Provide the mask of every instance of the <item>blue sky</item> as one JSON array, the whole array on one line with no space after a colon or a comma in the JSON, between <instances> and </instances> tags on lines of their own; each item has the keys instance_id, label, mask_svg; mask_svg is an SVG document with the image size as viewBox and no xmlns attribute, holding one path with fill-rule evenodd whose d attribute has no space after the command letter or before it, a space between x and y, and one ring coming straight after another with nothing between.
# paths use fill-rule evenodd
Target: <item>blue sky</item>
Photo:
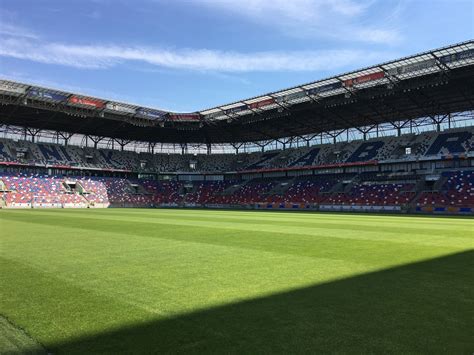
<instances>
[{"instance_id":1,"label":"blue sky","mask_svg":"<svg viewBox=\"0 0 474 355\"><path fill-rule=\"evenodd\" d=\"M0 77L153 107L182 112L200 110L319 79L372 64L474 38L474 0L193 0L0 0Z\"/></svg>"}]
</instances>

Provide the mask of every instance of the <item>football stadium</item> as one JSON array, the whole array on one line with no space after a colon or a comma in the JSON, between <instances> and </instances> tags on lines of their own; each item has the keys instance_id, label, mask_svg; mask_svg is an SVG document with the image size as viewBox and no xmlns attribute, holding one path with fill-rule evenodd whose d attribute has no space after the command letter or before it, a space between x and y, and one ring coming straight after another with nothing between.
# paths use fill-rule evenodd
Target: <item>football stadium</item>
<instances>
[{"instance_id":1,"label":"football stadium","mask_svg":"<svg viewBox=\"0 0 474 355\"><path fill-rule=\"evenodd\" d=\"M0 354L188 353L427 353L472 354L474 346L474 41L470 40L332 75L293 87L194 112L174 112L16 80L0 79Z\"/></svg>"}]
</instances>

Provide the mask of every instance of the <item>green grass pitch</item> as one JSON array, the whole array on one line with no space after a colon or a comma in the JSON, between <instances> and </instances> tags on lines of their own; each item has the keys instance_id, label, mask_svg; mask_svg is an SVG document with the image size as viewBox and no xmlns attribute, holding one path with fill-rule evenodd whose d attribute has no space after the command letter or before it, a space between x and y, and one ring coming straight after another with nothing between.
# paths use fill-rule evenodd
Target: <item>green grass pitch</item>
<instances>
[{"instance_id":1,"label":"green grass pitch","mask_svg":"<svg viewBox=\"0 0 474 355\"><path fill-rule=\"evenodd\" d=\"M348 214L183 210L110 209L106 210L0 210L0 331L0 352L41 352L40 344L47 351L56 353L220 353L252 354L275 353L421 353L472 354L474 350L474 219Z\"/></svg>"}]
</instances>

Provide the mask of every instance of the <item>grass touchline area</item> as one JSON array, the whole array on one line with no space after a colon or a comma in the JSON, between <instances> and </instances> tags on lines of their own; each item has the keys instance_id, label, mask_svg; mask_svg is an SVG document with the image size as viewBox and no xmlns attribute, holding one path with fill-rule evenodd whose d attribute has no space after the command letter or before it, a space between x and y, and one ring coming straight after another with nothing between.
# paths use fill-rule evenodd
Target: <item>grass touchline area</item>
<instances>
[{"instance_id":1,"label":"grass touchline area","mask_svg":"<svg viewBox=\"0 0 474 355\"><path fill-rule=\"evenodd\" d=\"M424 216L201 210L143 209L97 209L93 210L0 210L0 317L0 324L7 335L0 338L0 353L12 350L42 352L41 346L54 353L147 353L151 352L222 353L374 352L471 353L474 348L474 285L474 218L436 218Z\"/></svg>"}]
</instances>

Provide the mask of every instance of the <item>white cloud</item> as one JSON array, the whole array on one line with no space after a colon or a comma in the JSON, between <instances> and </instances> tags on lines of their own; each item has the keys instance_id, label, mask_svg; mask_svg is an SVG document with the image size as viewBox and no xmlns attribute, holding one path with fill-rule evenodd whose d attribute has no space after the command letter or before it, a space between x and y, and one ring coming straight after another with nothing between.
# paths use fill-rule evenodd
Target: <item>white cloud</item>
<instances>
[{"instance_id":1,"label":"white cloud","mask_svg":"<svg viewBox=\"0 0 474 355\"><path fill-rule=\"evenodd\" d=\"M333 70L349 65L354 67L388 59L395 54L387 52L346 49L310 51L266 51L245 53L241 52L206 49L173 49L137 46L101 45L80 45L71 43L47 42L29 30L24 28L3 23L0 29L0 56L25 60L41 63L61 65L86 69L104 69L127 63L146 64L150 67L192 70L197 71L210 71L218 73L267 72L283 72ZM363 37L371 37L381 40L391 40L391 34L383 31L363 32L353 34ZM338 10L346 12L361 11L350 7L345 7ZM257 5L266 1L260 0L253 5ZM347 0L338 0L345 3Z\"/></svg>"},{"instance_id":2,"label":"white cloud","mask_svg":"<svg viewBox=\"0 0 474 355\"><path fill-rule=\"evenodd\" d=\"M218 9L235 12L250 17L266 17L270 19L274 15L279 15L280 18L289 19L299 22L304 22L321 19L330 12L340 15L347 16L357 16L364 12L371 2L367 0L354 1L352 0L294 0L290 1L286 0L241 0L237 1L233 0L189 0L196 4L200 4L209 6Z\"/></svg>"},{"instance_id":3,"label":"white cloud","mask_svg":"<svg viewBox=\"0 0 474 355\"><path fill-rule=\"evenodd\" d=\"M22 38L3 38L0 48L0 56L27 60L50 64L57 64L79 68L100 69L109 68L127 62L140 62L159 67L177 69L223 72L242 72L301 71L314 71L335 69L349 65L367 64L371 62L384 60L394 55L389 53L357 50L290 51L271 51L247 53L204 49L185 49L175 50L146 47L132 47L113 45L92 45L88 46L58 43L51 43L38 40L26 40Z\"/></svg>"},{"instance_id":4,"label":"white cloud","mask_svg":"<svg viewBox=\"0 0 474 355\"><path fill-rule=\"evenodd\" d=\"M85 51L81 54L75 53L63 45L38 41L25 40L24 38L0 38L1 42L0 49L0 56L27 60L49 64L57 64L81 68L99 69L109 67L117 62L103 56L93 58Z\"/></svg>"},{"instance_id":5,"label":"white cloud","mask_svg":"<svg viewBox=\"0 0 474 355\"><path fill-rule=\"evenodd\" d=\"M24 28L6 22L2 20L1 19L2 16L0 14L0 35L12 36L22 38L37 39L38 37L37 35L30 31Z\"/></svg>"},{"instance_id":6,"label":"white cloud","mask_svg":"<svg viewBox=\"0 0 474 355\"><path fill-rule=\"evenodd\" d=\"M402 38L399 32L394 26L386 23L388 19L393 19L392 13L381 16L370 11L376 0L250 0L188 0L195 5L201 6L249 19L261 25L276 28L287 35L299 37L308 37L327 38L372 43L390 43L397 42Z\"/></svg>"}]
</instances>

